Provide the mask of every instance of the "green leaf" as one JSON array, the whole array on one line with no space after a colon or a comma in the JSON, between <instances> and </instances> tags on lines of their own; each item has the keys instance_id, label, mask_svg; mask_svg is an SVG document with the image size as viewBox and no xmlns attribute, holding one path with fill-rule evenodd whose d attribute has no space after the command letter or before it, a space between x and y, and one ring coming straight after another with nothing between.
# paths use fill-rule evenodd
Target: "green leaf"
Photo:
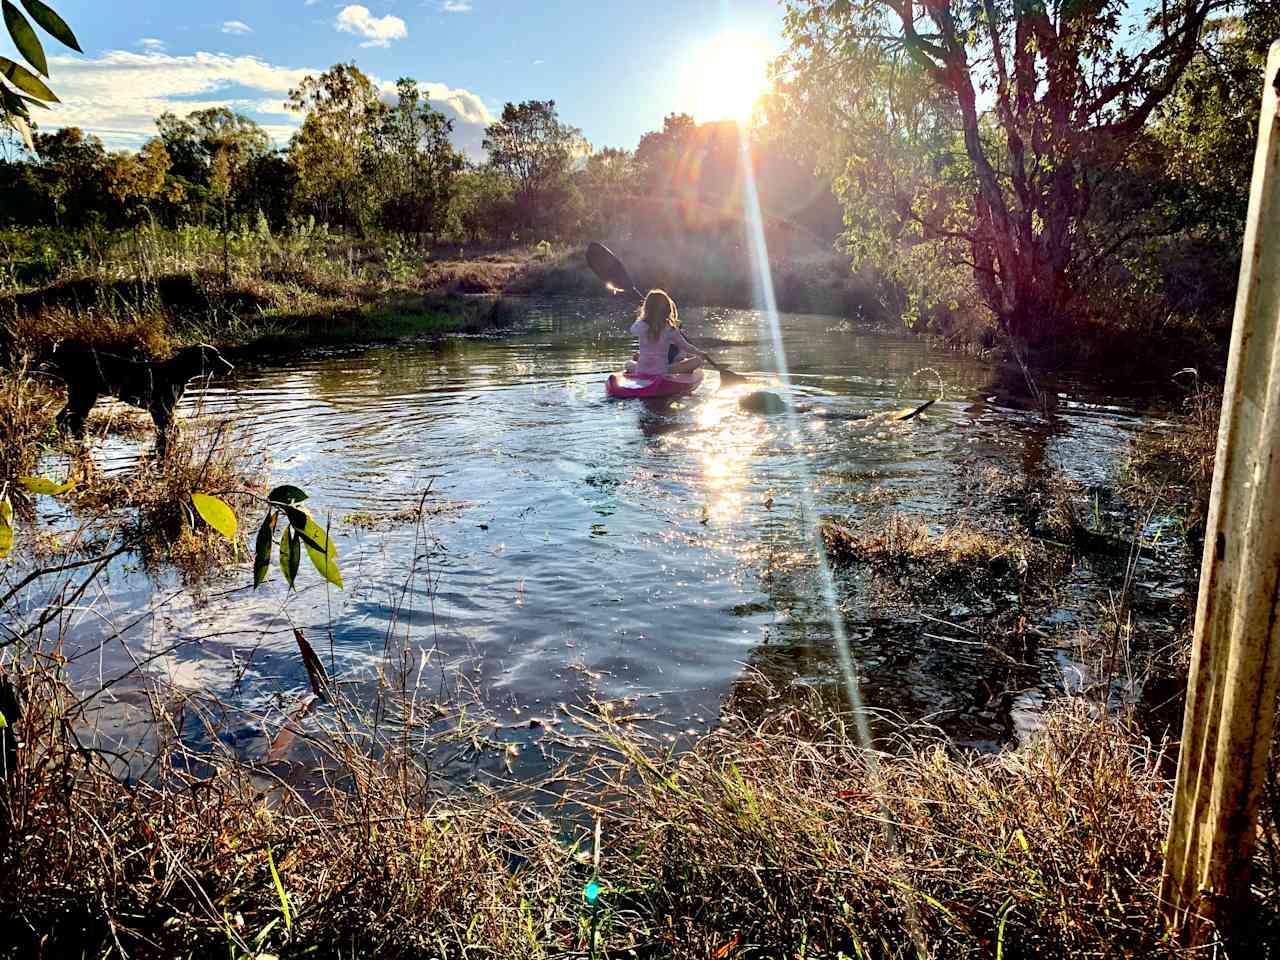
<instances>
[{"instance_id":1,"label":"green leaf","mask_svg":"<svg viewBox=\"0 0 1280 960\"><path fill-rule=\"evenodd\" d=\"M315 548L305 537L303 541L309 558L319 573L328 581L339 589L344 589L343 579L334 556Z\"/></svg>"},{"instance_id":2,"label":"green leaf","mask_svg":"<svg viewBox=\"0 0 1280 960\"><path fill-rule=\"evenodd\" d=\"M37 99L56 103L60 101L44 82L37 76L20 64L5 57L0 57L0 73L20 90Z\"/></svg>"},{"instance_id":3,"label":"green leaf","mask_svg":"<svg viewBox=\"0 0 1280 960\"><path fill-rule=\"evenodd\" d=\"M235 541L237 530L237 519L231 508L222 500L213 496L193 493L190 498L196 510L204 521L211 527L229 540Z\"/></svg>"},{"instance_id":4,"label":"green leaf","mask_svg":"<svg viewBox=\"0 0 1280 960\"><path fill-rule=\"evenodd\" d=\"M0 499L0 558L7 556L12 549L14 541L13 508L10 499L6 496Z\"/></svg>"},{"instance_id":5,"label":"green leaf","mask_svg":"<svg viewBox=\"0 0 1280 960\"><path fill-rule=\"evenodd\" d=\"M289 898L278 873L270 847L267 848L267 856L271 874L280 904L287 931L292 928L292 919Z\"/></svg>"},{"instance_id":6,"label":"green leaf","mask_svg":"<svg viewBox=\"0 0 1280 960\"><path fill-rule=\"evenodd\" d=\"M305 511L291 507L286 507L285 511L291 525L296 532L313 564L325 579L340 589L344 589L343 581L336 560L337 553L336 547L326 531Z\"/></svg>"},{"instance_id":7,"label":"green leaf","mask_svg":"<svg viewBox=\"0 0 1280 960\"><path fill-rule=\"evenodd\" d=\"M0 79L0 119L19 133L27 150L35 155L35 146L30 125L30 114L27 104L29 99L15 93Z\"/></svg>"},{"instance_id":8,"label":"green leaf","mask_svg":"<svg viewBox=\"0 0 1280 960\"><path fill-rule=\"evenodd\" d=\"M286 528L282 534L279 543L279 563L281 571L290 589L294 589L296 576L298 571L301 557L301 546L294 531L290 528Z\"/></svg>"},{"instance_id":9,"label":"green leaf","mask_svg":"<svg viewBox=\"0 0 1280 960\"><path fill-rule=\"evenodd\" d=\"M333 558L337 556L336 548L327 534L306 511L286 506L285 511L290 523L298 533L302 541L310 547L327 556Z\"/></svg>"},{"instance_id":10,"label":"green leaf","mask_svg":"<svg viewBox=\"0 0 1280 960\"><path fill-rule=\"evenodd\" d=\"M8 31L20 53L41 74L48 77L48 67L44 52L36 33L16 6L9 0L3 0L3 15Z\"/></svg>"},{"instance_id":11,"label":"green leaf","mask_svg":"<svg viewBox=\"0 0 1280 960\"><path fill-rule=\"evenodd\" d=\"M57 496L68 492L76 486L75 481L68 481L62 484L45 477L23 477L18 480L24 488L34 494Z\"/></svg>"},{"instance_id":12,"label":"green leaf","mask_svg":"<svg viewBox=\"0 0 1280 960\"><path fill-rule=\"evenodd\" d=\"M308 495L298 487L290 485L280 485L271 490L267 499L272 502L288 505L299 503L308 499Z\"/></svg>"},{"instance_id":13,"label":"green leaf","mask_svg":"<svg viewBox=\"0 0 1280 960\"><path fill-rule=\"evenodd\" d=\"M46 31L66 46L78 52L83 53L78 40L69 26L54 10L40 0L21 0L22 4L34 20Z\"/></svg>"},{"instance_id":14,"label":"green leaf","mask_svg":"<svg viewBox=\"0 0 1280 960\"><path fill-rule=\"evenodd\" d=\"M273 510L265 517L257 535L255 547L254 574L254 589L258 587L268 579L277 514Z\"/></svg>"}]
</instances>

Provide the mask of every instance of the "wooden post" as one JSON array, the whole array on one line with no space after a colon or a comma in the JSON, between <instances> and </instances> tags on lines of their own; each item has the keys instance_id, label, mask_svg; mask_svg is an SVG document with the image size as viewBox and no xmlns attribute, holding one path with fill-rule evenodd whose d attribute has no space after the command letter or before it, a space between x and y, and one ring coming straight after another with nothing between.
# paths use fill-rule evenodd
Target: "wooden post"
<instances>
[{"instance_id":1,"label":"wooden post","mask_svg":"<svg viewBox=\"0 0 1280 960\"><path fill-rule=\"evenodd\" d=\"M1161 889L1166 916L1184 942L1203 942L1213 923L1228 931L1247 905L1257 803L1273 730L1280 662L1280 371L1280 115L1276 109L1280 84L1280 43L1270 49L1241 266L1195 626L1195 636L1173 810Z\"/></svg>"}]
</instances>

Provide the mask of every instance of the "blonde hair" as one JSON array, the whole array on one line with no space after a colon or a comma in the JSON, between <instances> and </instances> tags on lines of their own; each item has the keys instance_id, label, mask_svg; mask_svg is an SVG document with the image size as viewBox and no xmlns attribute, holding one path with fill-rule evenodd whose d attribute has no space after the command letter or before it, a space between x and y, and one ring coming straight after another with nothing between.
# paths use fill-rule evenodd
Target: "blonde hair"
<instances>
[{"instance_id":1,"label":"blonde hair","mask_svg":"<svg viewBox=\"0 0 1280 960\"><path fill-rule=\"evenodd\" d=\"M673 299L662 289L652 289L645 297L639 312L639 317L647 326L650 339L654 341L658 340L666 326L678 328L680 324L678 309Z\"/></svg>"}]
</instances>

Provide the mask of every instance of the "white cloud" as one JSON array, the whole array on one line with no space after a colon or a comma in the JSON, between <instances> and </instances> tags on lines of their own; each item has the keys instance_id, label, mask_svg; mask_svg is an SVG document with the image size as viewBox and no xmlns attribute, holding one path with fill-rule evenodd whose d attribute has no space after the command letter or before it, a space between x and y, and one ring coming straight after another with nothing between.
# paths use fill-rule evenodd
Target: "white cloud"
<instances>
[{"instance_id":1,"label":"white cloud","mask_svg":"<svg viewBox=\"0 0 1280 960\"><path fill-rule=\"evenodd\" d=\"M99 136L111 147L135 147L156 133L155 118L167 110L181 114L224 104L245 112L261 113L269 95L277 113L285 113L283 103L290 88L297 86L310 71L276 66L255 57L207 53L178 56L155 51L144 52L112 51L94 59L65 56L49 58L61 103L43 117L47 126L77 126Z\"/></svg>"},{"instance_id":2,"label":"white cloud","mask_svg":"<svg viewBox=\"0 0 1280 960\"><path fill-rule=\"evenodd\" d=\"M302 120L283 106L290 89L297 87L307 75L318 76L322 70L279 66L255 57L202 52L181 56L157 52L111 51L96 59L64 56L50 57L56 90L62 102L41 117L45 128L76 126L101 137L110 148L135 148L156 133L155 118L167 110L181 115L209 107L226 106L259 120L278 145L283 147ZM453 143L474 159L480 159L484 127L493 121L492 114L477 94L439 82L423 82L419 87L435 108L454 121ZM395 83L373 78L382 94L394 101Z\"/></svg>"},{"instance_id":3,"label":"white cloud","mask_svg":"<svg viewBox=\"0 0 1280 960\"><path fill-rule=\"evenodd\" d=\"M165 42L157 38L143 38L139 40L137 45L149 52L156 52L163 51L166 45Z\"/></svg>"},{"instance_id":4,"label":"white cloud","mask_svg":"<svg viewBox=\"0 0 1280 960\"><path fill-rule=\"evenodd\" d=\"M429 100L432 107L454 122L451 143L473 160L482 160L484 154L482 146L486 127L494 122L495 118L481 98L473 92L436 82L419 82L418 86L422 95ZM382 100L389 104L395 104L397 100L396 84L390 81L376 81L378 85Z\"/></svg>"},{"instance_id":5,"label":"white cloud","mask_svg":"<svg viewBox=\"0 0 1280 960\"><path fill-rule=\"evenodd\" d=\"M224 22L221 27L221 33L233 35L243 35L253 32L252 28L247 24L242 21L236 20L230 20Z\"/></svg>"},{"instance_id":6,"label":"white cloud","mask_svg":"<svg viewBox=\"0 0 1280 960\"><path fill-rule=\"evenodd\" d=\"M472 5L470 0L445 0L440 4L440 8L443 12L452 13L463 13L472 11Z\"/></svg>"},{"instance_id":7,"label":"white cloud","mask_svg":"<svg viewBox=\"0 0 1280 960\"><path fill-rule=\"evenodd\" d=\"M361 47L388 47L392 41L404 39L409 35L404 19L389 14L380 18L373 17L368 8L362 5L356 4L344 7L339 13L335 22L336 30L356 34L367 38Z\"/></svg>"}]
</instances>

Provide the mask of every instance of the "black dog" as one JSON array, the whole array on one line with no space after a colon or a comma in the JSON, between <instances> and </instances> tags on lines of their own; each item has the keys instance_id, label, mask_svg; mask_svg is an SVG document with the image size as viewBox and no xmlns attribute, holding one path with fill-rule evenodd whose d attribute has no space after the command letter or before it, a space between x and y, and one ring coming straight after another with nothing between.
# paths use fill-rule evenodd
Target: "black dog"
<instances>
[{"instance_id":1,"label":"black dog","mask_svg":"<svg viewBox=\"0 0 1280 960\"><path fill-rule=\"evenodd\" d=\"M67 404L56 418L58 427L77 437L83 437L87 416L101 394L107 394L148 411L153 419L157 432L156 451L161 458L165 456L174 411L190 380L224 374L233 368L213 346L201 344L182 349L170 359L163 361L138 361L91 349L55 349L52 362L62 375L68 390Z\"/></svg>"}]
</instances>

